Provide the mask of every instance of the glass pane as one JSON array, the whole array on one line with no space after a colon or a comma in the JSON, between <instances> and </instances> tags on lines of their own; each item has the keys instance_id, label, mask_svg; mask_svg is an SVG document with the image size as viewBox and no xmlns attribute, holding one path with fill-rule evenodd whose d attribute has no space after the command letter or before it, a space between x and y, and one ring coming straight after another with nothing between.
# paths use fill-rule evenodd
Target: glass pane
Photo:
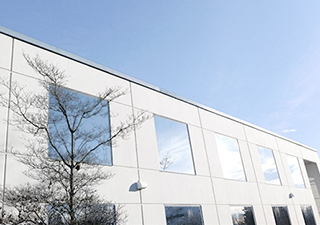
<instances>
[{"instance_id":1,"label":"glass pane","mask_svg":"<svg viewBox=\"0 0 320 225\"><path fill-rule=\"evenodd\" d=\"M316 225L316 224L312 208L311 206L301 206L301 209L303 214L304 220L306 225Z\"/></svg>"},{"instance_id":2,"label":"glass pane","mask_svg":"<svg viewBox=\"0 0 320 225\"><path fill-rule=\"evenodd\" d=\"M200 207L196 206L191 207L167 206L165 208L167 225L203 225L203 222L202 215Z\"/></svg>"},{"instance_id":3,"label":"glass pane","mask_svg":"<svg viewBox=\"0 0 320 225\"><path fill-rule=\"evenodd\" d=\"M156 116L154 116L155 123L158 148L160 168L163 171L177 172L184 173L193 174L195 173L194 168L193 161L188 132L187 125L171 120Z\"/></svg>"},{"instance_id":4,"label":"glass pane","mask_svg":"<svg viewBox=\"0 0 320 225\"><path fill-rule=\"evenodd\" d=\"M253 207L237 206L231 206L230 209L231 209L231 213L233 224L234 225L255 225L255 222L253 212Z\"/></svg>"},{"instance_id":5,"label":"glass pane","mask_svg":"<svg viewBox=\"0 0 320 225\"><path fill-rule=\"evenodd\" d=\"M277 168L272 150L267 149L260 147L258 147L258 150L262 167L264 174L264 178L265 176L266 183L272 184L281 185L281 184Z\"/></svg>"},{"instance_id":6,"label":"glass pane","mask_svg":"<svg viewBox=\"0 0 320 225\"><path fill-rule=\"evenodd\" d=\"M58 94L61 98L60 104L62 104L68 116L69 123L71 128L75 129L80 123L79 127L74 134L74 152L75 160L79 161L92 149L96 148L86 159L84 162L92 164L112 165L111 144L105 141L110 140L110 123L108 102L104 101L99 103L99 99L61 88L59 88ZM70 161L70 156L72 143L71 142L71 133L68 127L68 124L59 106L58 102L50 92L49 101L49 131L52 143L58 148L61 155L65 160ZM51 158L60 160L60 157L50 144L49 145L48 154ZM81 120L81 115L93 108L95 104L95 108L90 114L86 114Z\"/></svg>"},{"instance_id":7,"label":"glass pane","mask_svg":"<svg viewBox=\"0 0 320 225\"><path fill-rule=\"evenodd\" d=\"M221 135L216 134L217 140L217 144L219 152L219 155L223 172L223 175L225 178L239 180L245 181L246 179L244 171L240 153L238 143L236 139L231 138Z\"/></svg>"},{"instance_id":8,"label":"glass pane","mask_svg":"<svg viewBox=\"0 0 320 225\"><path fill-rule=\"evenodd\" d=\"M291 225L290 218L289 220L289 215L287 209L287 207L272 207L275 220L276 224L277 225Z\"/></svg>"},{"instance_id":9,"label":"glass pane","mask_svg":"<svg viewBox=\"0 0 320 225\"><path fill-rule=\"evenodd\" d=\"M289 165L293 180L294 184L296 187L300 187L305 188L305 186L302 175L301 171L297 157L287 155L287 160Z\"/></svg>"}]
</instances>

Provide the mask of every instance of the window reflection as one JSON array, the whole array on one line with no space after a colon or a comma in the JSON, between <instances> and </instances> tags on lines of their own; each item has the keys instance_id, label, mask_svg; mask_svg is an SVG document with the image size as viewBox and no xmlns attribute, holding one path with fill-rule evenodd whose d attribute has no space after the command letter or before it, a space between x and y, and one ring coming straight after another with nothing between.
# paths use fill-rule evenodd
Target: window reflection
<instances>
[{"instance_id":1,"label":"window reflection","mask_svg":"<svg viewBox=\"0 0 320 225\"><path fill-rule=\"evenodd\" d=\"M112 165L111 145L108 143L100 144L110 139L110 129L109 106L107 101L102 102L95 98L69 90L62 88L58 88L58 93L61 97L61 102L66 110L65 112L68 116L69 123L72 129L75 129L80 123L80 126L74 134L74 141L75 151L74 155L76 161L80 161L91 149L96 148L86 159L84 162L92 164ZM71 134L64 116L56 99L50 93L49 100L49 132L51 139L56 147L58 148L61 155L66 161L70 161L71 145ZM49 144L48 151L49 157L55 159L61 159L55 150ZM95 104L95 110L93 110L91 114L87 114L84 118L80 119L80 115L84 112L88 111ZM70 101L67 99L73 99Z\"/></svg>"},{"instance_id":2,"label":"window reflection","mask_svg":"<svg viewBox=\"0 0 320 225\"><path fill-rule=\"evenodd\" d=\"M230 209L231 209L231 213L233 224L234 225L255 225L255 221L253 213L253 207L239 206L231 206Z\"/></svg>"},{"instance_id":3,"label":"window reflection","mask_svg":"<svg viewBox=\"0 0 320 225\"><path fill-rule=\"evenodd\" d=\"M312 208L309 204L309 206L301 206L301 208L304 220L306 225L316 225L316 224Z\"/></svg>"},{"instance_id":4,"label":"window reflection","mask_svg":"<svg viewBox=\"0 0 320 225\"><path fill-rule=\"evenodd\" d=\"M281 185L281 184L277 168L272 150L267 149L260 147L258 147L259 157L260 155L260 160L264 174L265 179L266 183L272 184Z\"/></svg>"},{"instance_id":5,"label":"window reflection","mask_svg":"<svg viewBox=\"0 0 320 225\"><path fill-rule=\"evenodd\" d=\"M195 174L191 149L187 125L171 120L163 118L158 116L154 116L158 148L160 168L163 171L178 172L182 173Z\"/></svg>"},{"instance_id":6,"label":"window reflection","mask_svg":"<svg viewBox=\"0 0 320 225\"><path fill-rule=\"evenodd\" d=\"M287 208L286 206L281 206L283 207L272 207L273 212L276 224L277 225L291 225L291 224Z\"/></svg>"},{"instance_id":7,"label":"window reflection","mask_svg":"<svg viewBox=\"0 0 320 225\"><path fill-rule=\"evenodd\" d=\"M219 150L219 155L223 172L223 175L225 178L239 180L245 181L246 179L244 171L240 153L238 143L236 139L231 138L221 135L216 134L218 150Z\"/></svg>"},{"instance_id":8,"label":"window reflection","mask_svg":"<svg viewBox=\"0 0 320 225\"><path fill-rule=\"evenodd\" d=\"M165 209L167 225L203 225L203 222L201 210L199 206L188 206L190 207L182 206L166 206Z\"/></svg>"},{"instance_id":9,"label":"window reflection","mask_svg":"<svg viewBox=\"0 0 320 225\"><path fill-rule=\"evenodd\" d=\"M304 183L301 171L297 157L292 156L288 155L287 156L287 160L289 165L293 180L294 184L296 187L300 187L304 188L305 187L305 183Z\"/></svg>"}]
</instances>

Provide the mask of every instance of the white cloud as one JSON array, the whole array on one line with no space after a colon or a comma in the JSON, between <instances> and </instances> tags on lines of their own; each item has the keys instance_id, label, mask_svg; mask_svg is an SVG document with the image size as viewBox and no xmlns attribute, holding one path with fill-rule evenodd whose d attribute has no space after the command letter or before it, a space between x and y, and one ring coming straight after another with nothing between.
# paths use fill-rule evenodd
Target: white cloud
<instances>
[{"instance_id":1,"label":"white cloud","mask_svg":"<svg viewBox=\"0 0 320 225\"><path fill-rule=\"evenodd\" d=\"M296 132L298 130L294 129L286 129L281 131L284 133Z\"/></svg>"}]
</instances>

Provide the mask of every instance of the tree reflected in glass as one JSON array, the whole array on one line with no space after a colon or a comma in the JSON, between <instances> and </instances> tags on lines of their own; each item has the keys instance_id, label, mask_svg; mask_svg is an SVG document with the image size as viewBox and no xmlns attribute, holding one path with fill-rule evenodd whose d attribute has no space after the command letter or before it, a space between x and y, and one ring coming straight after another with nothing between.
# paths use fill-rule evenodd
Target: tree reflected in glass
<instances>
[{"instance_id":1,"label":"tree reflected in glass","mask_svg":"<svg viewBox=\"0 0 320 225\"><path fill-rule=\"evenodd\" d=\"M200 207L196 206L185 207L173 206L166 206L165 208L167 225L203 225L203 222L202 215Z\"/></svg>"},{"instance_id":2,"label":"tree reflected in glass","mask_svg":"<svg viewBox=\"0 0 320 225\"><path fill-rule=\"evenodd\" d=\"M231 213L233 224L234 225L255 225L255 221L253 213L253 207L243 206L231 206L230 209L231 209Z\"/></svg>"},{"instance_id":3,"label":"tree reflected in glass","mask_svg":"<svg viewBox=\"0 0 320 225\"><path fill-rule=\"evenodd\" d=\"M278 207L272 207L273 212L276 224L277 225L291 225L291 224L287 208L286 206L280 206Z\"/></svg>"},{"instance_id":4,"label":"tree reflected in glass","mask_svg":"<svg viewBox=\"0 0 320 225\"><path fill-rule=\"evenodd\" d=\"M312 208L309 204L309 206L301 206L301 208L303 215L304 220L306 225L316 225L316 224Z\"/></svg>"},{"instance_id":5,"label":"tree reflected in glass","mask_svg":"<svg viewBox=\"0 0 320 225\"><path fill-rule=\"evenodd\" d=\"M189 138L188 129L186 124L181 123L171 120L163 118L158 116L154 116L158 148L160 169L163 171L177 172L184 173L193 174L195 173L194 168L191 148Z\"/></svg>"}]
</instances>

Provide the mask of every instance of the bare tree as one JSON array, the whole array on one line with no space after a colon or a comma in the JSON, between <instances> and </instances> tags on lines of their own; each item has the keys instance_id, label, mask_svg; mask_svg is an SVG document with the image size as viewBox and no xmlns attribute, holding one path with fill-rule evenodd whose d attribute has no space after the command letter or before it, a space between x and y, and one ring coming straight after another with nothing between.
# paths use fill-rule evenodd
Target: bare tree
<instances>
[{"instance_id":1,"label":"bare tree","mask_svg":"<svg viewBox=\"0 0 320 225\"><path fill-rule=\"evenodd\" d=\"M143 112L135 116L131 115L128 119L116 127L110 126L109 117L109 103L126 93L119 88L109 88L95 97L89 97L65 88L67 76L54 65L44 61L38 56L32 58L24 54L26 61L40 76L39 85L43 88L43 92L39 93L27 91L25 87L18 83L2 79L2 83L9 91L9 95L1 94L1 105L9 107L13 115L9 123L16 126L32 138L26 138L26 148L22 151L14 149L13 153L17 159L29 168L24 174L38 182L9 188L5 187L2 203L14 209L13 211L2 211L2 223L11 224L119 224L126 218L120 206L104 201L93 188L102 181L110 178L114 175L105 171L103 164L109 164L111 159L110 147L118 137L124 137L137 126L148 118Z\"/></svg>"}]
</instances>

